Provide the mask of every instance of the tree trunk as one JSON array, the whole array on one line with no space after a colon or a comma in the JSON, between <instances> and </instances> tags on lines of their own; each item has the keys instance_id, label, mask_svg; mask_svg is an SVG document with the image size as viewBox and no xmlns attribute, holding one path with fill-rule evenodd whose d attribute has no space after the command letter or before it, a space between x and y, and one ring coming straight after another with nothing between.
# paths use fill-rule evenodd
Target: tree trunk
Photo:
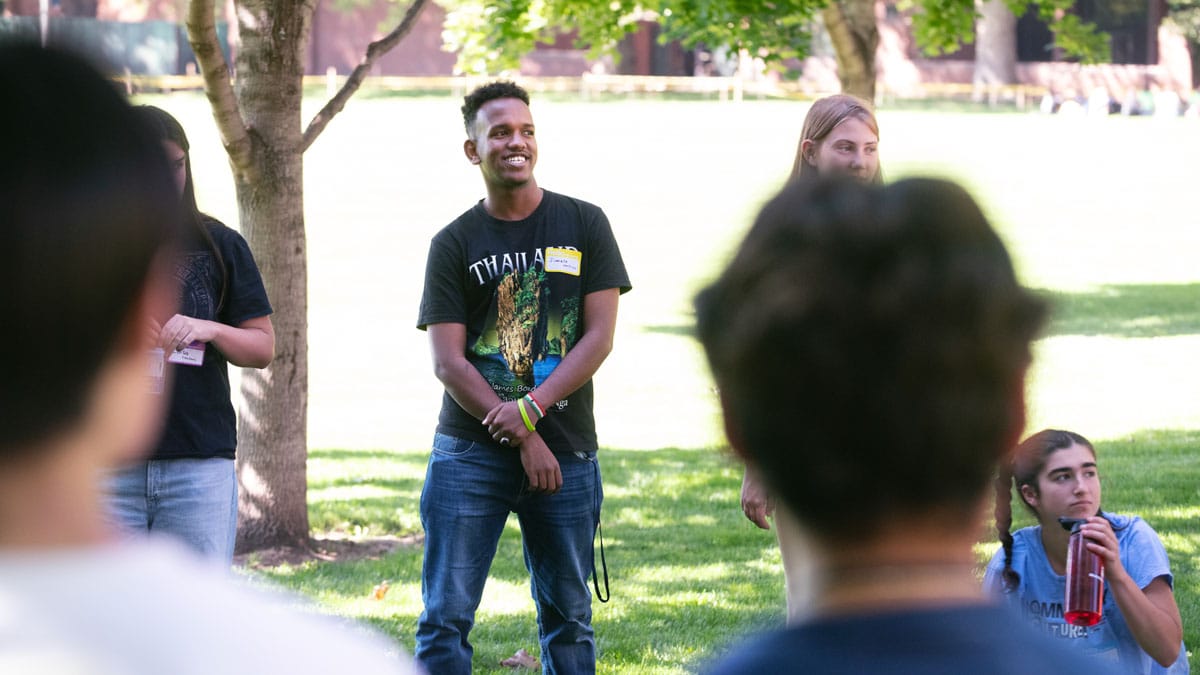
<instances>
[{"instance_id":1,"label":"tree trunk","mask_svg":"<svg viewBox=\"0 0 1200 675\"><path fill-rule=\"evenodd\" d=\"M1017 44L1016 33L1017 18L1009 8L1004 0L980 0L978 4L979 16L976 23L976 54L973 80L976 100L981 99L985 89L990 86L1016 83Z\"/></svg>"},{"instance_id":2,"label":"tree trunk","mask_svg":"<svg viewBox=\"0 0 1200 675\"><path fill-rule=\"evenodd\" d=\"M246 165L233 165L241 229L255 254L272 304L276 343L276 358L266 370L244 372L242 390L244 401L238 428L239 523L237 551L284 545L307 546L309 528L306 497L307 343L307 269L303 197L301 108L303 61L313 10L311 3L247 0L239 4L240 47L237 58L236 99L252 148Z\"/></svg>"},{"instance_id":3,"label":"tree trunk","mask_svg":"<svg viewBox=\"0 0 1200 675\"><path fill-rule=\"evenodd\" d=\"M876 87L876 72L875 57L879 39L878 27L876 21L875 0L832 0L822 11L822 18L835 50L839 77L843 92L855 95L874 102Z\"/></svg>"}]
</instances>

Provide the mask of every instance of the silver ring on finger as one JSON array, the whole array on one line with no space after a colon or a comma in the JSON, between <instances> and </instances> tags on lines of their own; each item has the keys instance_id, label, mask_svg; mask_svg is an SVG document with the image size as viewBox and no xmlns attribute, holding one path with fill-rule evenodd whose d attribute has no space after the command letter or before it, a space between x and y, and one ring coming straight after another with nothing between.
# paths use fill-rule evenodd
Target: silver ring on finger
<instances>
[{"instance_id":1,"label":"silver ring on finger","mask_svg":"<svg viewBox=\"0 0 1200 675\"><path fill-rule=\"evenodd\" d=\"M507 446L509 445L511 441L508 437L501 437L498 442L502 445Z\"/></svg>"}]
</instances>

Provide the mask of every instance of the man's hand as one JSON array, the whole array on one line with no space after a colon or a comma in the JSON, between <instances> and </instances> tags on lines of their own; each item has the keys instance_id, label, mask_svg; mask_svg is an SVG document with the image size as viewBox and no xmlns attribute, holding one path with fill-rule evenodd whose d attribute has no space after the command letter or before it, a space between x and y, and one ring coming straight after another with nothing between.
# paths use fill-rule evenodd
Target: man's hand
<instances>
[{"instance_id":1,"label":"man's hand","mask_svg":"<svg viewBox=\"0 0 1200 675\"><path fill-rule=\"evenodd\" d=\"M492 408L483 418L482 424L486 426L492 438L503 445L514 447L521 446L530 432L525 425L516 401L502 401ZM508 438L508 443L501 442L502 438Z\"/></svg>"},{"instance_id":2,"label":"man's hand","mask_svg":"<svg viewBox=\"0 0 1200 675\"><path fill-rule=\"evenodd\" d=\"M556 494L562 487L562 477L560 465L538 433L529 433L519 449L522 464L529 482L531 491L546 494Z\"/></svg>"}]
</instances>

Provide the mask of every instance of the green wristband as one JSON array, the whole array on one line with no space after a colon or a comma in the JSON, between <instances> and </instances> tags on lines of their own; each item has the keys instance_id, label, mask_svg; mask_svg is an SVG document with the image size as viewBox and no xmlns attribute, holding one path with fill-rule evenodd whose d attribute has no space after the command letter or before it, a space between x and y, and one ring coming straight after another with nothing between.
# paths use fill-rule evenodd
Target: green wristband
<instances>
[{"instance_id":1,"label":"green wristband","mask_svg":"<svg viewBox=\"0 0 1200 675\"><path fill-rule=\"evenodd\" d=\"M527 429L531 432L536 430L534 425L531 421L524 404L524 399L518 399L518 405L521 416Z\"/></svg>"}]
</instances>

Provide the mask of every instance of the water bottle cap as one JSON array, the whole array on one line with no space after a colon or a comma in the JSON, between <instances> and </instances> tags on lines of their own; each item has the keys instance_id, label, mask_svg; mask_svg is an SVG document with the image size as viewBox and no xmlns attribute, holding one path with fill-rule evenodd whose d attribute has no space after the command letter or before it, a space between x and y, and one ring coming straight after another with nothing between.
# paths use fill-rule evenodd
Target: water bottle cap
<instances>
[{"instance_id":1,"label":"water bottle cap","mask_svg":"<svg viewBox=\"0 0 1200 675\"><path fill-rule=\"evenodd\" d=\"M1087 521L1086 519L1076 518L1060 517L1058 520L1063 528L1063 529L1073 533L1078 532L1081 526Z\"/></svg>"}]
</instances>

